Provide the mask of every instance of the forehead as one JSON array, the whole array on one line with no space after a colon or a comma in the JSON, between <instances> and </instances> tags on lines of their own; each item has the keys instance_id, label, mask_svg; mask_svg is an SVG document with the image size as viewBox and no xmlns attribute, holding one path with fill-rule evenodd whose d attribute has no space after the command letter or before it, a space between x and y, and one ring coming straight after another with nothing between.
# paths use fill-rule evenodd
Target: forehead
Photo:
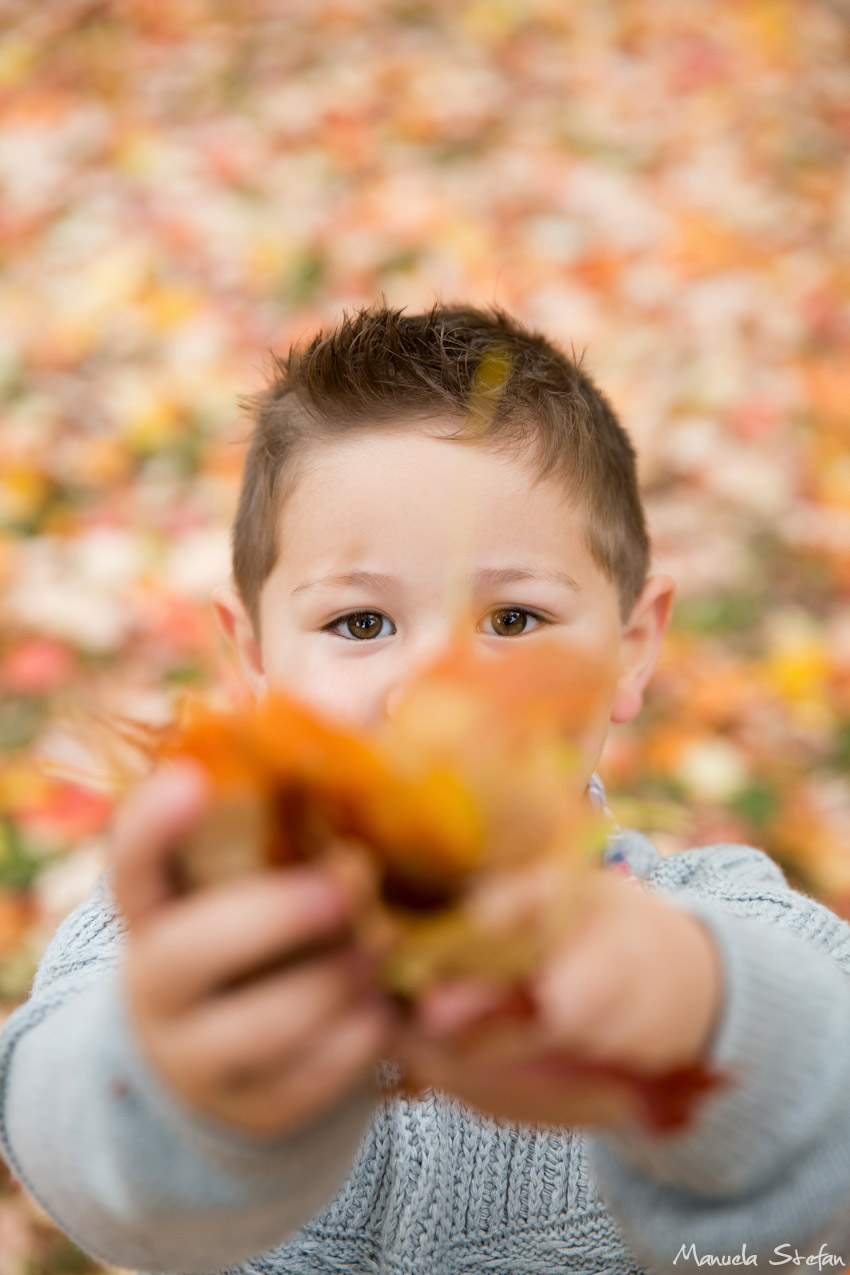
<instances>
[{"instance_id":1,"label":"forehead","mask_svg":"<svg viewBox=\"0 0 850 1275\"><path fill-rule=\"evenodd\" d=\"M308 445L301 454L279 516L284 538L346 527L380 528L402 520L408 525L425 520L435 532L448 521L508 528L522 509L545 509L550 518L566 515L569 503L564 483L554 478L539 479L533 455L519 444L498 445L485 441L446 438L447 425L443 430L407 428L370 431Z\"/></svg>"},{"instance_id":2,"label":"forehead","mask_svg":"<svg viewBox=\"0 0 850 1275\"><path fill-rule=\"evenodd\" d=\"M411 428L364 433L310 446L302 456L280 514L278 559L273 574L292 593L303 581L320 575L361 569L411 575L436 583L462 563L466 569L525 566L540 573L582 575L587 584L599 574L588 549L584 512L569 499L563 482L556 478L540 479L530 454L516 446L494 448L491 443L454 441L439 433Z\"/></svg>"}]
</instances>

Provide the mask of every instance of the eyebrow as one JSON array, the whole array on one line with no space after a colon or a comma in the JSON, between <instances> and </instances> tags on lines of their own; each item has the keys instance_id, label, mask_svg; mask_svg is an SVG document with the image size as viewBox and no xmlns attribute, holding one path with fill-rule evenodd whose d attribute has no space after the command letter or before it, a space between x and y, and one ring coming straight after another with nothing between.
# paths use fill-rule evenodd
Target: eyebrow
<instances>
[{"instance_id":1,"label":"eyebrow","mask_svg":"<svg viewBox=\"0 0 850 1275\"><path fill-rule=\"evenodd\" d=\"M507 566L499 568L480 568L467 577L466 585L474 590L524 581L545 581L561 585L577 592L581 592L581 586L568 574L556 571L534 570L521 566ZM358 570L343 573L326 575L316 580L303 583L292 590L292 596L322 585L335 586L347 585L374 590L384 589L390 592L397 592L401 584L400 578L394 575Z\"/></svg>"}]
</instances>

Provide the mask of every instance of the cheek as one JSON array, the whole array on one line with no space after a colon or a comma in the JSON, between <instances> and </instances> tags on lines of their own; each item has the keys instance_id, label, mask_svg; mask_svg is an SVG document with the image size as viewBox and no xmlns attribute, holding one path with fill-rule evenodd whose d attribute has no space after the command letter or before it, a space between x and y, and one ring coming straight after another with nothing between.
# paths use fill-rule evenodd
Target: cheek
<instances>
[{"instance_id":1,"label":"cheek","mask_svg":"<svg viewBox=\"0 0 850 1275\"><path fill-rule=\"evenodd\" d=\"M598 763L609 733L611 714L616 693L616 680L612 677L601 690L593 712L577 741L584 764L585 778L589 778Z\"/></svg>"},{"instance_id":2,"label":"cheek","mask_svg":"<svg viewBox=\"0 0 850 1275\"><path fill-rule=\"evenodd\" d=\"M266 671L269 685L284 690L313 712L344 726L357 727L369 724L380 700L380 688L375 688L363 661L337 659L331 645L334 639L327 637L303 645L277 646L266 661Z\"/></svg>"}]
</instances>

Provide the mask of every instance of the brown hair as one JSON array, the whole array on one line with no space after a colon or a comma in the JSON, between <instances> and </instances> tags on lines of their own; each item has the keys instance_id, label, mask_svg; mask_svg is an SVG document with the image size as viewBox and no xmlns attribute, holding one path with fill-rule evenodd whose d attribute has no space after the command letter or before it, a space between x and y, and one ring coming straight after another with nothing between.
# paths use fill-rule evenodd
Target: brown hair
<instances>
[{"instance_id":1,"label":"brown hair","mask_svg":"<svg viewBox=\"0 0 850 1275\"><path fill-rule=\"evenodd\" d=\"M439 435L460 442L485 441L497 449L514 452L533 466L537 478L554 477L563 482L566 496L585 507L587 544L594 561L618 589L621 619L626 620L647 579L649 542L638 486L634 448L607 401L577 362L499 308L434 305L427 313L411 315L380 302L345 315L336 328L293 347L285 359L273 355L275 370L271 383L260 393L242 400L254 422L232 536L233 579L259 639L261 590L278 557L280 511L297 478L307 445L351 433L425 422L436 416L458 420L458 431Z\"/></svg>"}]
</instances>

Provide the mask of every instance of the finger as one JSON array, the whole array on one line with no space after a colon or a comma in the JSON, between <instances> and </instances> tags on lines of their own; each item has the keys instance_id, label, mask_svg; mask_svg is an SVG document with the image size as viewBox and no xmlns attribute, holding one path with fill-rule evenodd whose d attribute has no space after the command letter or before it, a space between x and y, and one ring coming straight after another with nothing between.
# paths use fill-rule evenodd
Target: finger
<instances>
[{"instance_id":1,"label":"finger","mask_svg":"<svg viewBox=\"0 0 850 1275\"><path fill-rule=\"evenodd\" d=\"M624 1017L631 1011L626 992L628 985L622 974L626 965L614 942L607 947L591 942L585 942L563 949L537 977L533 988L542 1021L560 1045L589 1058L605 1058L621 1034Z\"/></svg>"},{"instance_id":2,"label":"finger","mask_svg":"<svg viewBox=\"0 0 850 1275\"><path fill-rule=\"evenodd\" d=\"M543 1125L611 1124L636 1113L637 1105L633 1092L624 1084L591 1077L568 1060L550 1056L497 1059L487 1050L459 1058L434 1046L420 1044L414 1049L402 1051L400 1056L407 1090L415 1095L430 1087L452 1093L465 1103L496 1119Z\"/></svg>"},{"instance_id":3,"label":"finger","mask_svg":"<svg viewBox=\"0 0 850 1275\"><path fill-rule=\"evenodd\" d=\"M203 1002L198 1009L182 1017L172 1030L171 1041L176 1066L205 1085L219 1087L242 1087L290 1065L310 1049L315 1038L327 1031L356 1004L376 999L376 990L369 992L367 964L350 945L343 953L314 960L305 965L266 978L227 995Z\"/></svg>"},{"instance_id":4,"label":"finger","mask_svg":"<svg viewBox=\"0 0 850 1275\"><path fill-rule=\"evenodd\" d=\"M177 845L192 829L209 803L211 792L209 777L199 765L183 760L164 766L135 789L117 815L113 840L112 881L116 902L131 928L140 924L174 894L170 865Z\"/></svg>"},{"instance_id":5,"label":"finger","mask_svg":"<svg viewBox=\"0 0 850 1275\"><path fill-rule=\"evenodd\" d=\"M552 864L545 862L529 866L496 872L484 877L476 884L467 903L468 910L475 919L489 926L501 926L534 919L552 895L557 883Z\"/></svg>"},{"instance_id":6,"label":"finger","mask_svg":"<svg viewBox=\"0 0 850 1275\"><path fill-rule=\"evenodd\" d=\"M614 1124L635 1116L637 1105L632 1094L625 1087L608 1084L571 1081L566 1077L553 1077L530 1066L518 1074L511 1072L482 1076L478 1073L465 1075L452 1089L461 1100L500 1120L547 1127L558 1126L570 1127Z\"/></svg>"},{"instance_id":7,"label":"finger","mask_svg":"<svg viewBox=\"0 0 850 1275\"><path fill-rule=\"evenodd\" d=\"M346 897L350 899L354 910L364 908L375 900L379 887L379 872L377 860L362 841L349 837L334 836L328 839L321 852L320 859L322 869L339 885Z\"/></svg>"},{"instance_id":8,"label":"finger","mask_svg":"<svg viewBox=\"0 0 850 1275\"><path fill-rule=\"evenodd\" d=\"M483 980L468 979L440 985L426 990L420 998L416 1021L424 1033L436 1037L443 1037L470 1027L496 1011L505 1001L505 990Z\"/></svg>"},{"instance_id":9,"label":"finger","mask_svg":"<svg viewBox=\"0 0 850 1275\"><path fill-rule=\"evenodd\" d=\"M270 965L299 957L311 945L326 943L343 933L347 904L334 884L315 869L300 866L274 870L202 890L162 912L137 940L135 952L135 989L143 998L155 1002L159 1012L167 1015L185 1011L192 1003L243 978L259 974Z\"/></svg>"},{"instance_id":10,"label":"finger","mask_svg":"<svg viewBox=\"0 0 850 1275\"><path fill-rule=\"evenodd\" d=\"M389 1013L384 1005L371 1005L366 1009L356 1009L347 1014L293 1063L241 1092L233 1100L233 1109L242 1127L264 1133L276 1129L294 1132L308 1124L359 1081L374 1073L375 1063L382 1054L389 1031Z\"/></svg>"}]
</instances>

